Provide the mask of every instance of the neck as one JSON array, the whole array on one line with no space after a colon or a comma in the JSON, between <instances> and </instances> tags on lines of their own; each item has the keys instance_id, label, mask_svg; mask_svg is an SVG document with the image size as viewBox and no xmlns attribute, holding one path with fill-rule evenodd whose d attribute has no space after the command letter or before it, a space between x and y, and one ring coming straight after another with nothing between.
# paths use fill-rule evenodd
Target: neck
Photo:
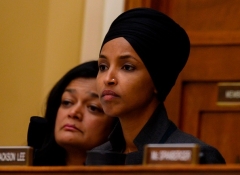
<instances>
[{"instance_id":1,"label":"neck","mask_svg":"<svg viewBox=\"0 0 240 175\"><path fill-rule=\"evenodd\" d=\"M77 149L71 150L70 149L65 151L67 151L66 159L66 163L68 166L71 165L84 165L86 158L86 151L84 150L78 150L80 149L75 150Z\"/></svg>"},{"instance_id":2,"label":"neck","mask_svg":"<svg viewBox=\"0 0 240 175\"><path fill-rule=\"evenodd\" d=\"M157 100L156 102L149 104L150 105L146 107L141 109L141 110L132 111L132 112L127 114L124 116L119 117L120 122L122 127L123 135L125 140L126 146L124 153L128 153L136 151L138 151L138 149L134 143L133 141L137 136L144 126L148 121L159 104L159 103Z\"/></svg>"}]
</instances>

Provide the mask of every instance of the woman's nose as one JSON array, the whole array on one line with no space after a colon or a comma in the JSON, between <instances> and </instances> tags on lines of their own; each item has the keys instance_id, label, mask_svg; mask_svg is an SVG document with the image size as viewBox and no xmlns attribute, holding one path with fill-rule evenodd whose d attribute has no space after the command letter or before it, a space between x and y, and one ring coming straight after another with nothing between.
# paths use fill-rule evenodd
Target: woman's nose
<instances>
[{"instance_id":1,"label":"woman's nose","mask_svg":"<svg viewBox=\"0 0 240 175\"><path fill-rule=\"evenodd\" d=\"M82 121L81 120L83 119L83 115L82 108L81 106L76 106L72 107L68 115L68 117Z\"/></svg>"},{"instance_id":2,"label":"woman's nose","mask_svg":"<svg viewBox=\"0 0 240 175\"><path fill-rule=\"evenodd\" d=\"M105 85L107 86L116 85L117 83L116 75L115 72L114 72L110 70L109 70L107 75L106 73L106 76L104 80Z\"/></svg>"},{"instance_id":3,"label":"woman's nose","mask_svg":"<svg viewBox=\"0 0 240 175\"><path fill-rule=\"evenodd\" d=\"M116 79L114 78L112 78L107 81L107 85L116 85L117 83Z\"/></svg>"}]
</instances>

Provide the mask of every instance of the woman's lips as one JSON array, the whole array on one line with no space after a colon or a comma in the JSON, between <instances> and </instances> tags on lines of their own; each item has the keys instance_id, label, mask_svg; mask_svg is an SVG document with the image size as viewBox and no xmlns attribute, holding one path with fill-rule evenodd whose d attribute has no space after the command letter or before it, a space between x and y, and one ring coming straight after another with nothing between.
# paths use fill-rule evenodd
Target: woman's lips
<instances>
[{"instance_id":1,"label":"woman's lips","mask_svg":"<svg viewBox=\"0 0 240 175\"><path fill-rule=\"evenodd\" d=\"M105 90L102 92L101 99L102 97L105 101L109 101L113 99L114 98L119 97L114 91L110 90Z\"/></svg>"},{"instance_id":2,"label":"woman's lips","mask_svg":"<svg viewBox=\"0 0 240 175\"><path fill-rule=\"evenodd\" d=\"M64 128L63 126L64 130L71 131L78 131L83 132L81 130L76 127L75 126L75 125L70 124L66 124L65 126L64 124Z\"/></svg>"}]
</instances>

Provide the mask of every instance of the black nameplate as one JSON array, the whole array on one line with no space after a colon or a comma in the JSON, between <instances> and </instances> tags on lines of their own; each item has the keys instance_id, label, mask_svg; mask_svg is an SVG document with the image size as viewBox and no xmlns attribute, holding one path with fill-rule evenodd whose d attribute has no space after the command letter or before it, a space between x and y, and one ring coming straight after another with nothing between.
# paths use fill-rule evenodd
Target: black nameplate
<instances>
[{"instance_id":1,"label":"black nameplate","mask_svg":"<svg viewBox=\"0 0 240 175\"><path fill-rule=\"evenodd\" d=\"M218 83L218 99L217 104L220 105L240 105L240 82L221 82L223 83Z\"/></svg>"},{"instance_id":2,"label":"black nameplate","mask_svg":"<svg viewBox=\"0 0 240 175\"><path fill-rule=\"evenodd\" d=\"M33 150L32 147L26 146L0 146L0 165L32 165Z\"/></svg>"},{"instance_id":3,"label":"black nameplate","mask_svg":"<svg viewBox=\"0 0 240 175\"><path fill-rule=\"evenodd\" d=\"M144 155L143 164L147 165L148 164L198 164L199 162L199 146L196 144L146 144L144 150Z\"/></svg>"}]
</instances>

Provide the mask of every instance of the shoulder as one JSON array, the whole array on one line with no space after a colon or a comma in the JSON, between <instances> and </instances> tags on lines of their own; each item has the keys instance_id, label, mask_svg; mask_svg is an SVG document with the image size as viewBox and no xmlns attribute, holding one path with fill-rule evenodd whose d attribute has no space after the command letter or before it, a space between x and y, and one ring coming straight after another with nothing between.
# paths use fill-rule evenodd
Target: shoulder
<instances>
[{"instance_id":1,"label":"shoulder","mask_svg":"<svg viewBox=\"0 0 240 175\"><path fill-rule=\"evenodd\" d=\"M103 144L96 147L89 151L87 152L100 151L102 150L103 151L108 151L112 150L112 146L110 142L109 141L104 143Z\"/></svg>"},{"instance_id":2,"label":"shoulder","mask_svg":"<svg viewBox=\"0 0 240 175\"><path fill-rule=\"evenodd\" d=\"M190 134L184 132L178 129L168 138L169 139L165 142L170 143L195 143L199 144L200 148L200 163L203 164L221 164L225 163L225 161L223 157L219 151L215 148L213 146L209 145L206 143L197 138Z\"/></svg>"},{"instance_id":3,"label":"shoulder","mask_svg":"<svg viewBox=\"0 0 240 175\"><path fill-rule=\"evenodd\" d=\"M51 145L46 145L48 146L41 148L43 149L35 150L33 161L33 165L38 166L50 166L61 165L65 165L65 150L59 146Z\"/></svg>"},{"instance_id":4,"label":"shoulder","mask_svg":"<svg viewBox=\"0 0 240 175\"><path fill-rule=\"evenodd\" d=\"M200 163L203 164L224 164L226 163L225 160L219 151L215 148L209 145L203 145L201 146L200 147L200 152L201 150L200 157Z\"/></svg>"},{"instance_id":5,"label":"shoulder","mask_svg":"<svg viewBox=\"0 0 240 175\"><path fill-rule=\"evenodd\" d=\"M178 129L172 133L169 137L167 141L169 143L197 143L201 145L204 145L205 143L199 139L190 134L184 132L179 129Z\"/></svg>"}]
</instances>

